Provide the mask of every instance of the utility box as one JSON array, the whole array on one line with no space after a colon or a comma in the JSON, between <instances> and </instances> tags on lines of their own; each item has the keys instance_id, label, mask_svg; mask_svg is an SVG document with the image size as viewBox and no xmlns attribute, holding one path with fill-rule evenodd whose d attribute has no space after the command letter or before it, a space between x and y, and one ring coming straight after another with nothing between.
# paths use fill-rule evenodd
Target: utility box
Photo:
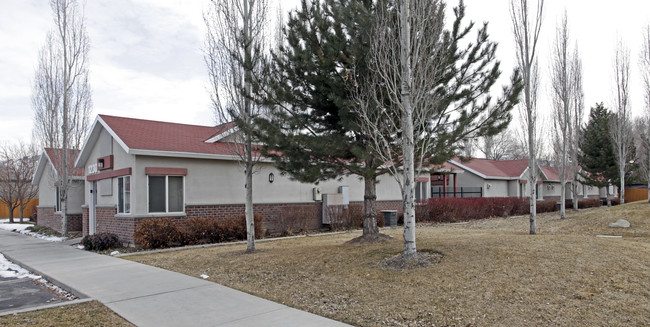
<instances>
[{"instance_id":1,"label":"utility box","mask_svg":"<svg viewBox=\"0 0 650 327\"><path fill-rule=\"evenodd\" d=\"M322 224L331 224L333 218L337 219L331 215L338 215L342 214L343 206L343 199L341 194L323 194L322 211Z\"/></svg>"},{"instance_id":2,"label":"utility box","mask_svg":"<svg viewBox=\"0 0 650 327\"><path fill-rule=\"evenodd\" d=\"M314 187L313 190L313 200L316 201L322 201L322 196L321 189L318 187Z\"/></svg>"},{"instance_id":3,"label":"utility box","mask_svg":"<svg viewBox=\"0 0 650 327\"><path fill-rule=\"evenodd\" d=\"M396 227L397 225L397 210L383 210L381 211L384 217L384 226L387 227Z\"/></svg>"}]
</instances>

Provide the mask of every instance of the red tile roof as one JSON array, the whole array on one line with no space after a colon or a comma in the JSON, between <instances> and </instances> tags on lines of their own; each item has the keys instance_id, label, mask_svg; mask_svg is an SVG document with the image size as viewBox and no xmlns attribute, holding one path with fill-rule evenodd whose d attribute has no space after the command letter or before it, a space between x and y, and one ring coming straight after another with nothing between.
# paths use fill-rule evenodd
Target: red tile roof
<instances>
[{"instance_id":1,"label":"red tile roof","mask_svg":"<svg viewBox=\"0 0 650 327\"><path fill-rule=\"evenodd\" d=\"M560 167L541 166L542 171L549 181L560 181ZM571 180L572 179L569 175L570 173L568 167L567 168L565 175L567 180Z\"/></svg>"},{"instance_id":2,"label":"red tile roof","mask_svg":"<svg viewBox=\"0 0 650 327\"><path fill-rule=\"evenodd\" d=\"M130 149L208 154L227 155L233 155L233 144L220 142L212 143L206 143L205 141L229 130L234 127L234 123L228 123L215 126L209 126L191 125L156 121L112 116L102 115L98 115L123 142Z\"/></svg>"},{"instance_id":3,"label":"red tile roof","mask_svg":"<svg viewBox=\"0 0 650 327\"><path fill-rule=\"evenodd\" d=\"M466 167L487 177L506 178L519 178L528 167L528 159L510 160L500 160L478 159L471 159L470 161L464 162L458 158L454 158L451 162L461 168Z\"/></svg>"},{"instance_id":4,"label":"red tile roof","mask_svg":"<svg viewBox=\"0 0 650 327\"><path fill-rule=\"evenodd\" d=\"M44 150L52 163L57 169L60 167L59 162L62 158L63 153L62 149L46 148ZM76 159L79 153L79 150L68 149L68 165L69 170L73 168ZM74 176L85 176L84 168L74 168L72 171Z\"/></svg>"}]
</instances>

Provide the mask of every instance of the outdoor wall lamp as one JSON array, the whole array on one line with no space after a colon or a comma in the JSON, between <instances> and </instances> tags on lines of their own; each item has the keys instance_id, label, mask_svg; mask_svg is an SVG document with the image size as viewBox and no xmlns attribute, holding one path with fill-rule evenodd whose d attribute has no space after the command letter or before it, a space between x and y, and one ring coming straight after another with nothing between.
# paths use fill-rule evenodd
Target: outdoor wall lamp
<instances>
[{"instance_id":1,"label":"outdoor wall lamp","mask_svg":"<svg viewBox=\"0 0 650 327\"><path fill-rule=\"evenodd\" d=\"M269 182L272 183L274 182L274 175L275 174L271 173L269 175Z\"/></svg>"}]
</instances>

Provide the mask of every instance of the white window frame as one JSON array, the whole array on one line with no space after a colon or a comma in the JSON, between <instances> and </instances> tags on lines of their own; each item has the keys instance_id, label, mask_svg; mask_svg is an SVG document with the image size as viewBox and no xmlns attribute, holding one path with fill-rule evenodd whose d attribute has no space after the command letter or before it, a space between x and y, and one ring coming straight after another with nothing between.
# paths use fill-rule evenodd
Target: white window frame
<instances>
[{"instance_id":1,"label":"white window frame","mask_svg":"<svg viewBox=\"0 0 650 327\"><path fill-rule=\"evenodd\" d=\"M186 196L185 183L185 176L181 175L147 175L147 213L152 214L172 214L185 213ZM150 186L149 178L151 177L165 177L165 212L151 212L149 207L150 203L150 195L149 184ZM182 177L182 194L183 198L182 211L177 211L169 212L169 177Z\"/></svg>"},{"instance_id":2,"label":"white window frame","mask_svg":"<svg viewBox=\"0 0 650 327\"><path fill-rule=\"evenodd\" d=\"M117 210L118 214L130 214L131 212L131 206L132 202L131 195L132 191L129 191L129 207L128 211L124 209L121 213L120 210L120 194L122 198L122 201L124 202L126 191L124 186L125 186L124 180L127 178L129 179L129 185L131 182L130 180L131 178L130 174L125 176L121 176L116 179L118 179L117 184L118 191L117 198ZM119 179L122 179L122 189L120 192L120 186L119 188L120 183ZM127 203L122 203L122 208L126 208L125 204Z\"/></svg>"}]
</instances>

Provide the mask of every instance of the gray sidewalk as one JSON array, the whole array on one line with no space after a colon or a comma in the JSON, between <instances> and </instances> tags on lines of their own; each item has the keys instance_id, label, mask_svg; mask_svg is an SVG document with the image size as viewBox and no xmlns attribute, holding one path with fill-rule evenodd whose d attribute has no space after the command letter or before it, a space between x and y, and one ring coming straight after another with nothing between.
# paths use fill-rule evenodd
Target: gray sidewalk
<instances>
[{"instance_id":1,"label":"gray sidewalk","mask_svg":"<svg viewBox=\"0 0 650 327\"><path fill-rule=\"evenodd\" d=\"M0 230L0 252L10 260L40 275L80 297L88 297L98 300L121 316L138 326L348 326L341 323L263 299L204 280L125 260L76 249L62 244L49 242L11 232Z\"/></svg>"}]
</instances>

